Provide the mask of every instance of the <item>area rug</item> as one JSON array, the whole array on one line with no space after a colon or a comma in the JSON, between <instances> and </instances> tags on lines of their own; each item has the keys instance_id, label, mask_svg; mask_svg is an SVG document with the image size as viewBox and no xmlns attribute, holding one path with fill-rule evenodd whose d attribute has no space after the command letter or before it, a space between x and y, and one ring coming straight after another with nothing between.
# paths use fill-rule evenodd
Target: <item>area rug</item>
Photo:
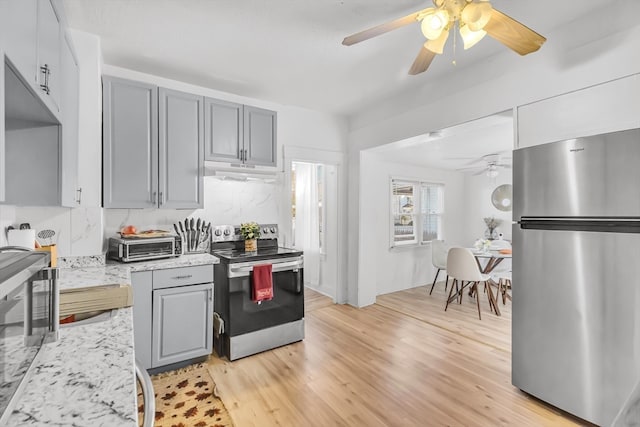
<instances>
[{"instance_id":1,"label":"area rug","mask_svg":"<svg viewBox=\"0 0 640 427\"><path fill-rule=\"evenodd\" d=\"M232 427L233 423L223 403L217 395L216 386L205 365L197 364L178 370L159 374L151 377L154 388L156 409L154 427ZM138 409L139 425L141 425L144 409L141 390L138 386Z\"/></svg>"}]
</instances>

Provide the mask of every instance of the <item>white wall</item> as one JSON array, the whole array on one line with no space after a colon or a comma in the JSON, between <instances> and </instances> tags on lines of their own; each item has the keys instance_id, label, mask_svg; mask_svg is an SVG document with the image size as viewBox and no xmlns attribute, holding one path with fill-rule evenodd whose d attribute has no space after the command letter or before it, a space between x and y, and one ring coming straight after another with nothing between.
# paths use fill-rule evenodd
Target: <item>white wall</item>
<instances>
[{"instance_id":1,"label":"white wall","mask_svg":"<svg viewBox=\"0 0 640 427\"><path fill-rule=\"evenodd\" d=\"M512 211L504 212L495 208L491 202L491 195L495 188L500 185L512 183L512 179L511 170L501 171L496 178L490 178L484 175L475 176L471 174L465 174L465 196L467 213L466 228L467 241L470 243L480 238L484 238L484 234L486 227L483 218L488 217L493 217L502 221L497 230L498 232L502 232L504 240L511 240L512 228L511 230L512 216Z\"/></svg>"},{"instance_id":2,"label":"white wall","mask_svg":"<svg viewBox=\"0 0 640 427\"><path fill-rule=\"evenodd\" d=\"M470 244L465 231L467 222L464 173L414 166L385 161L383 155L364 151L361 155L361 209L359 226L361 235L361 247L360 278L370 284L365 291L372 293L367 297L375 299L376 295L388 293L430 283L436 273L431 262L431 248L429 244L418 247L390 249L390 178L397 177L444 184L445 188L445 212L443 220L443 237L448 243L460 245Z\"/></svg>"},{"instance_id":3,"label":"white wall","mask_svg":"<svg viewBox=\"0 0 640 427\"><path fill-rule=\"evenodd\" d=\"M358 263L350 263L348 275L348 294L350 303L361 306L373 303L375 299L375 284L358 276L366 264L375 262L359 252L366 248L359 217L364 209L360 193L363 189L360 151L369 148L444 128L542 99L640 72L640 51L637 47L640 40L640 27L636 18L640 13L640 1L617 0L591 14L575 20L546 35L549 40L540 51L525 57L520 57L507 50L470 69L458 69L436 83L426 80L422 90L401 94L396 98L352 117L348 148L349 182L348 240L351 259L358 259Z\"/></svg>"},{"instance_id":4,"label":"white wall","mask_svg":"<svg viewBox=\"0 0 640 427\"><path fill-rule=\"evenodd\" d=\"M343 153L346 149L347 127L346 119L333 115L291 106L285 106L262 100L252 99L121 68L102 64L99 37L71 29L80 67L80 118L79 181L83 191L81 208L72 209L53 207L40 208L0 206L0 224L3 228L10 224L29 222L37 229L51 228L58 233L59 256L99 255L106 249L105 238L113 235L122 225L133 224L140 228L172 228L171 224L188 216L201 217L215 224L235 224L251 220L288 226L281 223L283 209L287 203L284 180L281 174L276 184L222 181L205 177L204 209L195 210L121 210L101 209L102 171L102 94L101 77L102 73L120 77L146 81L165 87L274 110L278 112L278 164L282 171L282 151L288 146L324 149ZM6 244L6 235L0 232L0 244ZM346 223L346 209L342 209L342 222ZM341 244L346 246L346 233L343 233ZM346 188L346 176L340 184Z\"/></svg>"}]
</instances>

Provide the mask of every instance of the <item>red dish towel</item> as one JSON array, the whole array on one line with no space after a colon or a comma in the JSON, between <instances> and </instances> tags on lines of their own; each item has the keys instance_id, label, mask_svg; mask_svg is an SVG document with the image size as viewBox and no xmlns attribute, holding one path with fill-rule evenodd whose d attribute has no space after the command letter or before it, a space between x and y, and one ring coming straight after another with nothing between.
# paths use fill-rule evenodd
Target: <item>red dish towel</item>
<instances>
[{"instance_id":1,"label":"red dish towel","mask_svg":"<svg viewBox=\"0 0 640 427\"><path fill-rule=\"evenodd\" d=\"M252 301L259 303L263 301L271 300L273 296L272 264L265 264L261 265L254 265L251 279Z\"/></svg>"}]
</instances>

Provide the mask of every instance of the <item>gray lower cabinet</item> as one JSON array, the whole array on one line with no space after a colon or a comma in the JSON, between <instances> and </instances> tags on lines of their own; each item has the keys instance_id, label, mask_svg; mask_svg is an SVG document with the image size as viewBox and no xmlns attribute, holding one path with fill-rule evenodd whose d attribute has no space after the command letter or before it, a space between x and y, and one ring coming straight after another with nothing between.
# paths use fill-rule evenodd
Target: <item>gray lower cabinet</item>
<instances>
[{"instance_id":1,"label":"gray lower cabinet","mask_svg":"<svg viewBox=\"0 0 640 427\"><path fill-rule=\"evenodd\" d=\"M213 283L153 290L153 327L152 350L152 366L157 367L207 355L212 352L213 328Z\"/></svg>"},{"instance_id":2,"label":"gray lower cabinet","mask_svg":"<svg viewBox=\"0 0 640 427\"><path fill-rule=\"evenodd\" d=\"M136 359L141 363L144 368L149 369L152 367L152 359L151 352L152 342L153 284L151 271L144 271L140 272L131 272L131 283L133 290L133 296L134 302L133 311L134 333L134 346Z\"/></svg>"},{"instance_id":3,"label":"gray lower cabinet","mask_svg":"<svg viewBox=\"0 0 640 427\"><path fill-rule=\"evenodd\" d=\"M133 289L134 303L133 308L134 338L136 359L147 369L158 368L168 365L208 355L212 352L213 338L213 264L204 265L131 272L131 284Z\"/></svg>"},{"instance_id":4,"label":"gray lower cabinet","mask_svg":"<svg viewBox=\"0 0 640 427\"><path fill-rule=\"evenodd\" d=\"M187 209L199 208L203 206L204 147L204 97L157 87L151 84L112 77L103 76L103 204L105 208L164 208Z\"/></svg>"},{"instance_id":5,"label":"gray lower cabinet","mask_svg":"<svg viewBox=\"0 0 640 427\"><path fill-rule=\"evenodd\" d=\"M247 165L276 166L277 162L277 112L245 105L209 98L205 98L205 159L211 161L238 163Z\"/></svg>"}]
</instances>

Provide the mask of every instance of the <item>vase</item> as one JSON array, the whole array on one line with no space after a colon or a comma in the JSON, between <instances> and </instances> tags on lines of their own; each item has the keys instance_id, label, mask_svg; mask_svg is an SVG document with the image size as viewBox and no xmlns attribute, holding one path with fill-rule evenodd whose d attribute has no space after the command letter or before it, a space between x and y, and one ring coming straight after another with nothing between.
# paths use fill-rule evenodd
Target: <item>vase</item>
<instances>
[{"instance_id":1,"label":"vase","mask_svg":"<svg viewBox=\"0 0 640 427\"><path fill-rule=\"evenodd\" d=\"M486 239L491 240L495 240L498 238L498 234L495 228L487 228L485 231L484 235Z\"/></svg>"},{"instance_id":2,"label":"vase","mask_svg":"<svg viewBox=\"0 0 640 427\"><path fill-rule=\"evenodd\" d=\"M245 252L256 252L257 250L257 240L255 239L248 239L246 240L245 241Z\"/></svg>"}]
</instances>

